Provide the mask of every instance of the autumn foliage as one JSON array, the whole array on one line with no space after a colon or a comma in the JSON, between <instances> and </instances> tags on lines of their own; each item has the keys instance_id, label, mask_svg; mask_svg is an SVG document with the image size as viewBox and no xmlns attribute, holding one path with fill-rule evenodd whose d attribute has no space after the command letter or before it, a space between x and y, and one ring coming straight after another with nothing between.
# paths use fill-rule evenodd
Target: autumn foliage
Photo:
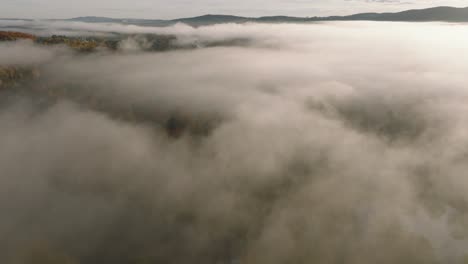
<instances>
[{"instance_id":1,"label":"autumn foliage","mask_svg":"<svg viewBox=\"0 0 468 264\"><path fill-rule=\"evenodd\" d=\"M12 40L25 39L29 39L34 40L37 38L33 35L29 34L20 32L4 31L0 31L0 40Z\"/></svg>"}]
</instances>

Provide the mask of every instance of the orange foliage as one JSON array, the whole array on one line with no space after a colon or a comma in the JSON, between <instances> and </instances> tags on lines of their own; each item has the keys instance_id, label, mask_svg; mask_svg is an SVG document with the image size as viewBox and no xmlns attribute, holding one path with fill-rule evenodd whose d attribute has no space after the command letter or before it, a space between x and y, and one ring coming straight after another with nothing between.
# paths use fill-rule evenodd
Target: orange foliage
<instances>
[{"instance_id":1,"label":"orange foliage","mask_svg":"<svg viewBox=\"0 0 468 264\"><path fill-rule=\"evenodd\" d=\"M6 31L0 31L0 40L10 40L25 39L29 39L34 40L37 38L33 35L29 34L20 32Z\"/></svg>"}]
</instances>

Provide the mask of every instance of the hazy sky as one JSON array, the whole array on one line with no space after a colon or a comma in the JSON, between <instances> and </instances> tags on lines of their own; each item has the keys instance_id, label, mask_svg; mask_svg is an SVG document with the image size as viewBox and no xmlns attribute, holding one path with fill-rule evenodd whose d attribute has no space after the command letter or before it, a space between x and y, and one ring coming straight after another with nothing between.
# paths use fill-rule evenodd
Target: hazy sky
<instances>
[{"instance_id":1,"label":"hazy sky","mask_svg":"<svg viewBox=\"0 0 468 264\"><path fill-rule=\"evenodd\" d=\"M416 8L421 8L441 5L460 6L468 6L468 0L98 0L5 0L0 0L0 18L67 18L79 16L96 16L146 18L174 18L207 14L228 14L250 16L274 15L317 16L335 14L339 15L373 11L395 11Z\"/></svg>"}]
</instances>

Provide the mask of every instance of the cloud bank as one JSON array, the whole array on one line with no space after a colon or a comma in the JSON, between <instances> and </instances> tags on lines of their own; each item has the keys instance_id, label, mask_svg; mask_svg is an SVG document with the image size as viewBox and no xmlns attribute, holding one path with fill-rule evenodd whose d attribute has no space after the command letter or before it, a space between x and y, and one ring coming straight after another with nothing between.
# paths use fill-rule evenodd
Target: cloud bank
<instances>
[{"instance_id":1,"label":"cloud bank","mask_svg":"<svg viewBox=\"0 0 468 264\"><path fill-rule=\"evenodd\" d=\"M468 214L468 182L464 176L467 169L468 122L467 57L468 29L465 25L348 22L304 25L217 25L194 29L180 25L163 29L143 29L158 33L173 34L183 43L242 38L249 40L248 45L203 48L155 53L135 52L76 54L63 48L42 48L28 42L0 46L2 64L39 68L40 76L11 89L2 90L0 121L0 210L0 257L8 263L337 263L465 263L466 257Z\"/></svg>"}]
</instances>

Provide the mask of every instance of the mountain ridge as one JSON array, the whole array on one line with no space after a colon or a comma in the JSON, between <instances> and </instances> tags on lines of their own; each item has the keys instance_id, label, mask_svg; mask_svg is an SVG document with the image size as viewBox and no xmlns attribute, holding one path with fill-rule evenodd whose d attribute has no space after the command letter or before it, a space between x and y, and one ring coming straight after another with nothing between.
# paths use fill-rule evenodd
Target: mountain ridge
<instances>
[{"instance_id":1,"label":"mountain ridge","mask_svg":"<svg viewBox=\"0 0 468 264\"><path fill-rule=\"evenodd\" d=\"M68 21L98 23L118 23L131 25L150 26L169 26L178 23L184 23L193 26L198 26L228 23L245 23L249 22L270 23L299 23L329 21L382 21L405 22L468 22L468 7L462 7L462 8L446 6L439 6L422 9L411 9L398 12L388 12L380 13L374 12L360 13L343 16L331 16L321 17L317 16L305 17L288 16L284 15L270 16L252 17L217 14L208 14L199 16L173 19L146 19L124 18L114 18L95 16L86 16L67 19L52 19L55 21Z\"/></svg>"},{"instance_id":2,"label":"mountain ridge","mask_svg":"<svg viewBox=\"0 0 468 264\"><path fill-rule=\"evenodd\" d=\"M447 6L439 6L422 9L411 9L398 12L382 12L384 13L372 12L360 13L343 16L331 16L321 17L317 16L305 17L301 17L281 15L271 16L252 17L217 14L207 14L199 16L165 20L159 19L132 19L137 21L154 21L177 22L187 22L191 23L206 22L227 22L238 21L243 22L282 21L286 22L291 21L326 21L359 20L382 21L453 21L468 22L468 7L464 7L460 8ZM132 20L130 19L110 18L113 20ZM74 18L71 20L78 20L81 18Z\"/></svg>"}]
</instances>

